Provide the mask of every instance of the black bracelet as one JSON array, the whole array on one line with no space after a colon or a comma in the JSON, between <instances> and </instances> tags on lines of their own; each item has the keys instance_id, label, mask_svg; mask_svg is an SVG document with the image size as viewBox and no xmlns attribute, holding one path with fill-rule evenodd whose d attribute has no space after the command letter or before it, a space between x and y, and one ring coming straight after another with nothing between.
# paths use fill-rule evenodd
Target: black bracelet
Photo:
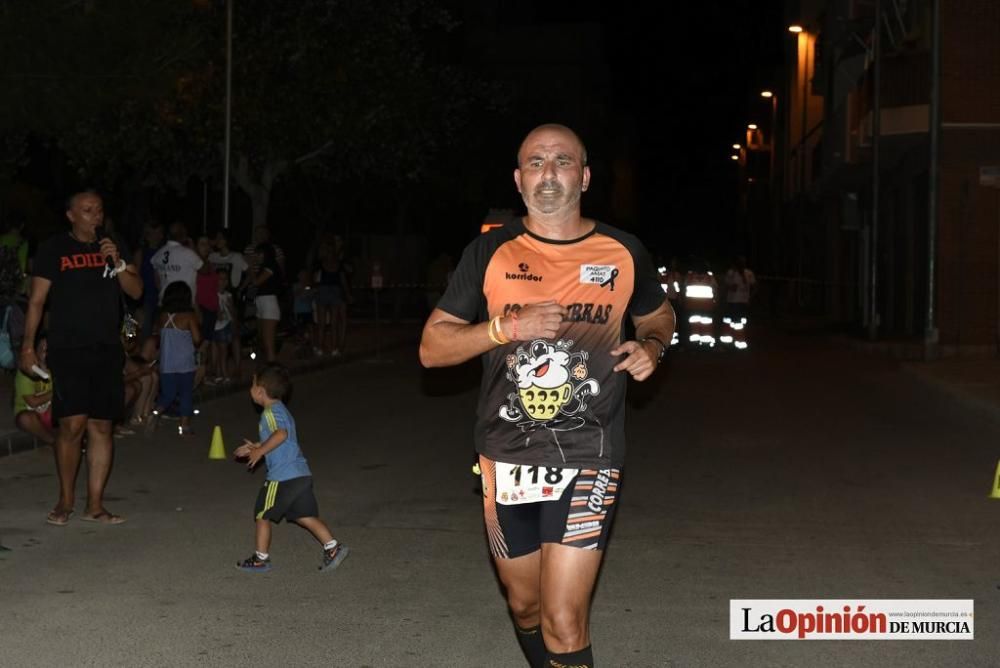
<instances>
[{"instance_id":1,"label":"black bracelet","mask_svg":"<svg viewBox=\"0 0 1000 668\"><path fill-rule=\"evenodd\" d=\"M652 335L644 337L639 341L644 342L650 340L654 341L659 344L661 349L659 354L657 358L657 363L661 362L664 357L667 347L663 341L657 337Z\"/></svg>"}]
</instances>

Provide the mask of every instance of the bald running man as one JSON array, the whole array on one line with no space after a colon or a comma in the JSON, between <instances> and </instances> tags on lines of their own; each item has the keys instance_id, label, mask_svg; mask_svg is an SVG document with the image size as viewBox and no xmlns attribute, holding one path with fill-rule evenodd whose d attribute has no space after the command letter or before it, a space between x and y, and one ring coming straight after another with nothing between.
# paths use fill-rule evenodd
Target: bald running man
<instances>
[{"instance_id":1,"label":"bald running man","mask_svg":"<svg viewBox=\"0 0 1000 668\"><path fill-rule=\"evenodd\" d=\"M580 201L592 178L581 138L564 125L546 124L531 130L519 148L513 180L527 208L527 215L479 237L466 248L445 293L425 324L420 349L421 364L428 367L451 366L481 355L484 367L475 436L483 487L484 516L488 541L516 628L517 638L532 668L592 667L594 663L589 630L590 603L617 504L625 452L624 411L627 376L642 382L655 371L671 339L676 320L647 253L637 238L604 223L581 217ZM635 324L636 340L624 340L625 315ZM619 666L623 656L608 662Z\"/></svg>"}]
</instances>

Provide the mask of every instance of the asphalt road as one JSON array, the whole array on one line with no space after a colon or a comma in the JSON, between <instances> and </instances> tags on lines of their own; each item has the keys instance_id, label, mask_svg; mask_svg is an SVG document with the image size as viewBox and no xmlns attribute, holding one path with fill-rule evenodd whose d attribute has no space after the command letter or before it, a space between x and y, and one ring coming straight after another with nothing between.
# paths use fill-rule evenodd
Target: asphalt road
<instances>
[{"instance_id":1,"label":"asphalt road","mask_svg":"<svg viewBox=\"0 0 1000 668\"><path fill-rule=\"evenodd\" d=\"M632 392L629 410L630 445L619 514L593 606L592 635L599 666L996 666L1000 658L1000 540L993 530L1000 503L987 498L997 460L1000 425L994 416L963 404L884 360L857 355L810 336L772 336L744 354L673 354L656 378ZM120 441L107 506L130 521L114 528L74 521L60 529L43 523L57 490L50 450L27 452L0 460L0 542L13 550L0 557L0 666L523 666L487 555L472 463L471 429L477 388L476 366L430 373L420 370L413 349L400 349L382 363L358 362L297 378L291 407L314 474L322 515L353 552L337 572L318 573L320 550L303 530L282 524L274 533L272 573L252 576L232 567L253 548L252 506L261 477L230 461L208 461L211 426L221 425L229 451L256 430L256 416L243 393L204 404L196 438L182 441L164 426L152 440L133 437ZM730 641L728 615L731 598L853 598L975 598L975 641Z\"/></svg>"}]
</instances>

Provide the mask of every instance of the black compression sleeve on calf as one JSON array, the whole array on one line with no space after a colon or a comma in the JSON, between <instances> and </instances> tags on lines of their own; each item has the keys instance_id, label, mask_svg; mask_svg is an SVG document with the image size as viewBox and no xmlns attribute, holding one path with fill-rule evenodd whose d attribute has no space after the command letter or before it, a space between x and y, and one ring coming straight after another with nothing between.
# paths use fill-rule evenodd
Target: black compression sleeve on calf
<instances>
[{"instance_id":1,"label":"black compression sleeve on calf","mask_svg":"<svg viewBox=\"0 0 1000 668\"><path fill-rule=\"evenodd\" d=\"M548 658L548 668L593 668L594 664L593 655L591 645L574 652L559 654L549 652L547 656Z\"/></svg>"},{"instance_id":2,"label":"black compression sleeve on calf","mask_svg":"<svg viewBox=\"0 0 1000 668\"><path fill-rule=\"evenodd\" d=\"M515 624L516 633L518 642L525 656L529 661L531 668L546 668L546 651L540 625L526 629L522 628Z\"/></svg>"}]
</instances>

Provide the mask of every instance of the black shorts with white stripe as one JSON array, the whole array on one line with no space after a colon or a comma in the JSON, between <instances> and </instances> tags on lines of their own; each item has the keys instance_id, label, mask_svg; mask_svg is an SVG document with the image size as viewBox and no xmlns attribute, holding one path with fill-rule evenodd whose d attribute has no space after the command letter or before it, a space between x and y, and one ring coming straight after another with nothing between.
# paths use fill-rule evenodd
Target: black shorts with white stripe
<instances>
[{"instance_id":1,"label":"black shorts with white stripe","mask_svg":"<svg viewBox=\"0 0 1000 668\"><path fill-rule=\"evenodd\" d=\"M616 501L621 481L621 469L581 469L558 499L508 505L497 500L496 463L481 454L480 465L484 494L484 516L491 554L496 559L516 558L537 551L543 543L556 543L583 549L603 550L606 546L617 505Z\"/></svg>"}]
</instances>

